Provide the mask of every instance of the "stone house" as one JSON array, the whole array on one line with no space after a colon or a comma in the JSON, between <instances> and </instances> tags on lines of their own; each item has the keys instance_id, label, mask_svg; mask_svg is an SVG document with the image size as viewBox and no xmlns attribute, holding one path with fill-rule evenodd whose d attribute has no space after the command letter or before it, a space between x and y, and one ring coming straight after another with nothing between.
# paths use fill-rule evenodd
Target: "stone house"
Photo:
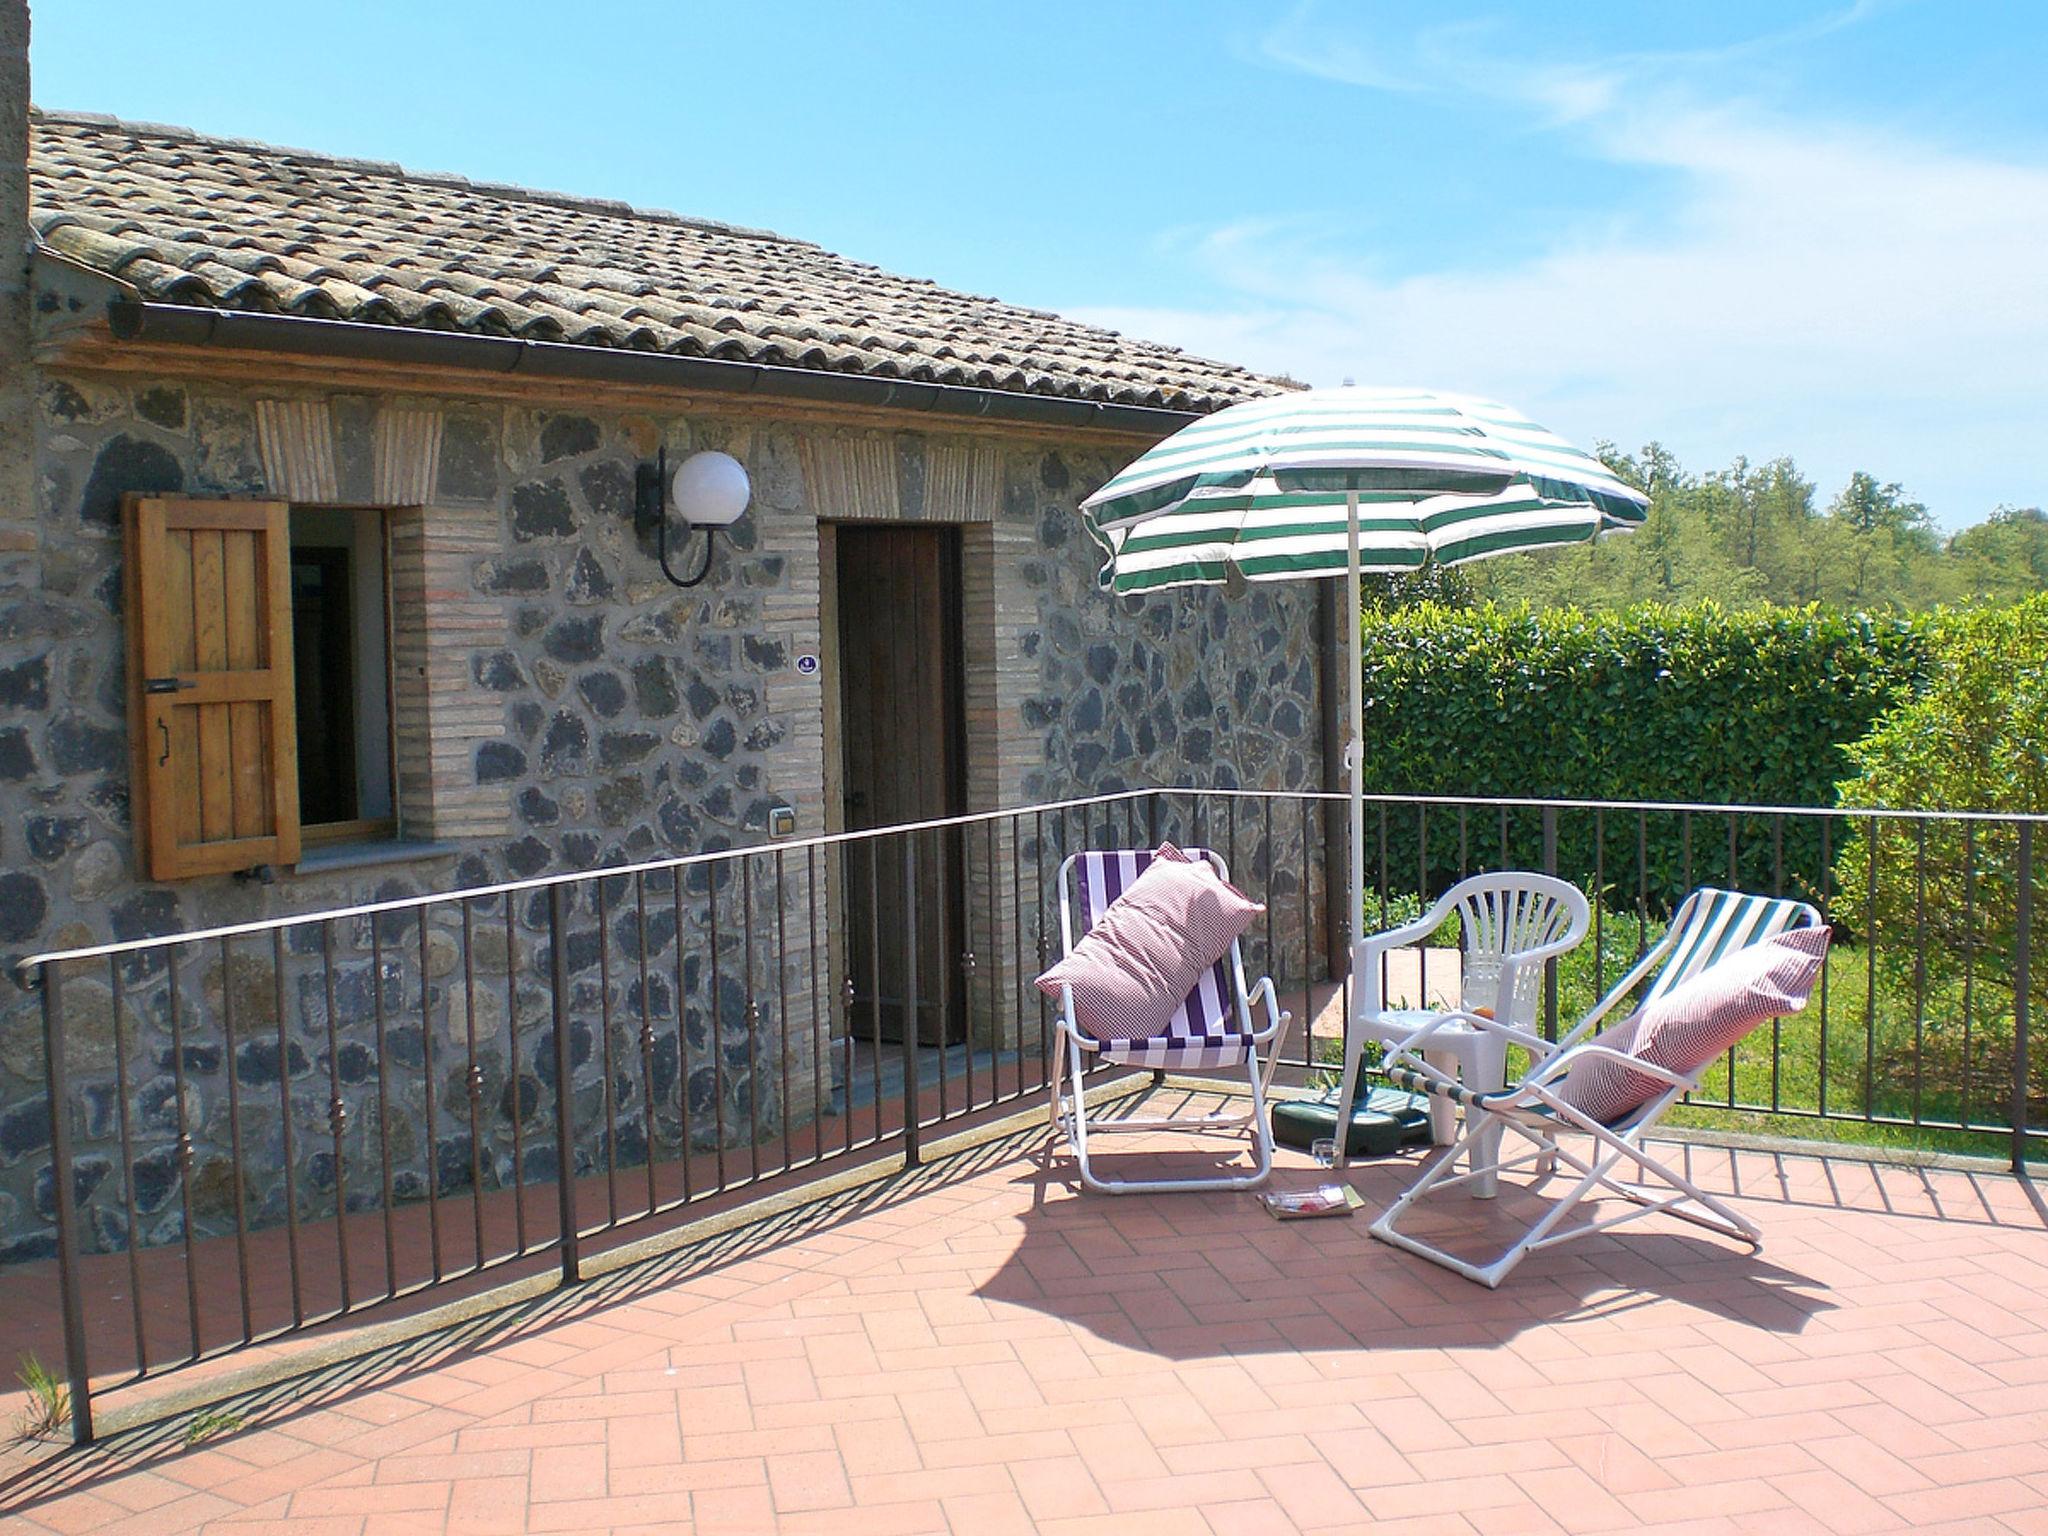
<instances>
[{"instance_id":1,"label":"stone house","mask_svg":"<svg viewBox=\"0 0 2048 1536\"><path fill-rule=\"evenodd\" d=\"M674 214L97 117L29 111L20 61L7 85L0 242L30 258L5 286L0 462L0 957L739 845L913 815L993 809L1147 783L1318 789L1323 783L1317 595L1306 588L1110 601L1075 503L1135 453L1193 416L1273 387L1245 370L862 264L800 240ZM8 983L0 1003L0 1255L43 1251L47 1130L37 1004ZM711 448L732 455L751 478L749 510L712 544L701 585L673 586L635 503L645 466ZM911 742L855 762L869 695L902 682L906 642L947 653L953 682L914 701L946 768L937 791L890 767ZM103 1065L110 1001L88 978L66 996L86 1070ZM206 647L247 685L220 697L154 670L207 668ZM319 1066L321 1046L307 1048L248 1066L245 1082ZM235 987L233 973L200 978L201 994Z\"/></svg>"}]
</instances>

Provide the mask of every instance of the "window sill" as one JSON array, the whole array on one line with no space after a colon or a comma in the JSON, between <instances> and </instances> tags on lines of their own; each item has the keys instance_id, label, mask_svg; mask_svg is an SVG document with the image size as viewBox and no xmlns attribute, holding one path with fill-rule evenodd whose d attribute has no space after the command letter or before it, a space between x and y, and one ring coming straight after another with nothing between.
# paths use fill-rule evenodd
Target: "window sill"
<instances>
[{"instance_id":1,"label":"window sill","mask_svg":"<svg viewBox=\"0 0 2048 1536\"><path fill-rule=\"evenodd\" d=\"M396 839L374 841L338 843L304 850L293 871L300 874L320 874L454 857L463 850L451 842Z\"/></svg>"}]
</instances>

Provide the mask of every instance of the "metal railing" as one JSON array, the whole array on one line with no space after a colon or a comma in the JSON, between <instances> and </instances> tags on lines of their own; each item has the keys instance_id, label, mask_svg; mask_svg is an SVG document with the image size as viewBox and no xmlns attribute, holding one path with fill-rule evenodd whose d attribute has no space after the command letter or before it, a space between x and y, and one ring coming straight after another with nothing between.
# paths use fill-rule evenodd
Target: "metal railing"
<instances>
[{"instance_id":1,"label":"metal railing","mask_svg":"<svg viewBox=\"0 0 2048 1536\"><path fill-rule=\"evenodd\" d=\"M17 973L40 997L48 1078L50 1258L76 1440L90 1440L96 1392L310 1329L551 1267L572 1283L592 1245L848 1159L899 1154L913 1165L929 1132L1042 1095L1054 1021L1031 981L1057 949L1057 867L1069 851L1173 841L1216 849L1267 913L1245 937L1247 971L1273 975L1295 1020L1282 1059L1298 1073L1337 1065L1343 1046L1343 796L1155 788L901 827L693 855L33 957ZM1682 891L1710 882L1813 899L1838 929L1815 1007L1753 1036L1702 1087L1696 1107L1783 1122L2006 1134L2015 1166L2026 1158L2044 1091L2029 1051L2034 818L1631 803L1374 796L1368 810L1366 927L1398 921L1465 872L1523 866L1564 874L1596 896L1593 935L1546 978L1545 1027L1564 1028L1653 941ZM1416 960L1418 1000L1455 983L1455 958L1425 949Z\"/></svg>"},{"instance_id":2,"label":"metal railing","mask_svg":"<svg viewBox=\"0 0 2048 1536\"><path fill-rule=\"evenodd\" d=\"M1545 1030L1567 1027L1653 943L1683 893L1706 884L1802 898L1821 909L1836 937L1815 998L1803 1013L1774 1022L1735 1050L1686 1102L1695 1110L1774 1119L1786 1130L1807 1122L1948 1135L1987 1152L1995 1135L2016 1170L2028 1160L2048 1098L2048 1082L2030 1054L2030 1028L2041 980L2032 967L2035 836L2047 818L1992 813L1451 796L1369 796L1367 927L1397 914L1404 892L1439 891L1465 871L1520 866L1562 875L1593 895L1594 929L1585 946L1551 966L1546 982Z\"/></svg>"}]
</instances>

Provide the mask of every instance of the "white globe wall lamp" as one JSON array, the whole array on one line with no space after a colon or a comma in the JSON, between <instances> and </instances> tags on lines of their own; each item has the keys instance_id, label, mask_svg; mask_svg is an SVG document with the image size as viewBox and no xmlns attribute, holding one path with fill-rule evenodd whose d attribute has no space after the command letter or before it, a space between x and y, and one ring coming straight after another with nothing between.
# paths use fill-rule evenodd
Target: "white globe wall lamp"
<instances>
[{"instance_id":1,"label":"white globe wall lamp","mask_svg":"<svg viewBox=\"0 0 2048 1536\"><path fill-rule=\"evenodd\" d=\"M710 570L716 533L737 521L746 512L751 496L749 476L737 459L720 451L700 451L683 460L670 477L664 446L653 464L641 464L636 469L635 527L654 536L659 563L665 577L678 588L690 588L702 583ZM704 555L694 575L682 577L670 566L667 543L670 508L680 515L691 533L705 532Z\"/></svg>"}]
</instances>

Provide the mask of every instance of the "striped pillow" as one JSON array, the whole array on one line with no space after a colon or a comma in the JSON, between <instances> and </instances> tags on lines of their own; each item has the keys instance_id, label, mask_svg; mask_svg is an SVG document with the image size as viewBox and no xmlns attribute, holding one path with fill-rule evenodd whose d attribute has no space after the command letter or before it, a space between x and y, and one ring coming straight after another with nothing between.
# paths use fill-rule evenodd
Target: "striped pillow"
<instances>
[{"instance_id":1,"label":"striped pillow","mask_svg":"<svg viewBox=\"0 0 2048 1536\"><path fill-rule=\"evenodd\" d=\"M1655 1096L1665 1085L1634 1072L1622 1064L1602 1058L1576 1060L1553 1090L1558 1098L1600 1124L1612 1124ZM1592 1036L1586 1043L1633 1056L1642 1015L1638 1011Z\"/></svg>"},{"instance_id":2,"label":"striped pillow","mask_svg":"<svg viewBox=\"0 0 2048 1536\"><path fill-rule=\"evenodd\" d=\"M1824 924L1791 930L1729 955L1590 1041L1619 1051L1688 1077L1729 1049L1765 1021L1801 1010L1818 978L1830 935ZM1662 1092L1667 1085L1612 1061L1594 1060L1573 1065L1557 1089L1559 1098L1603 1124L1612 1124Z\"/></svg>"},{"instance_id":3,"label":"striped pillow","mask_svg":"<svg viewBox=\"0 0 2048 1536\"><path fill-rule=\"evenodd\" d=\"M1169 1024L1197 982L1265 908L1224 881L1206 860L1189 856L1169 843L1161 846L1151 863L1061 960L1036 979L1038 989L1057 1000L1062 986L1072 987L1076 1024L1097 1040L1153 1039L1167 1034Z\"/></svg>"}]
</instances>

